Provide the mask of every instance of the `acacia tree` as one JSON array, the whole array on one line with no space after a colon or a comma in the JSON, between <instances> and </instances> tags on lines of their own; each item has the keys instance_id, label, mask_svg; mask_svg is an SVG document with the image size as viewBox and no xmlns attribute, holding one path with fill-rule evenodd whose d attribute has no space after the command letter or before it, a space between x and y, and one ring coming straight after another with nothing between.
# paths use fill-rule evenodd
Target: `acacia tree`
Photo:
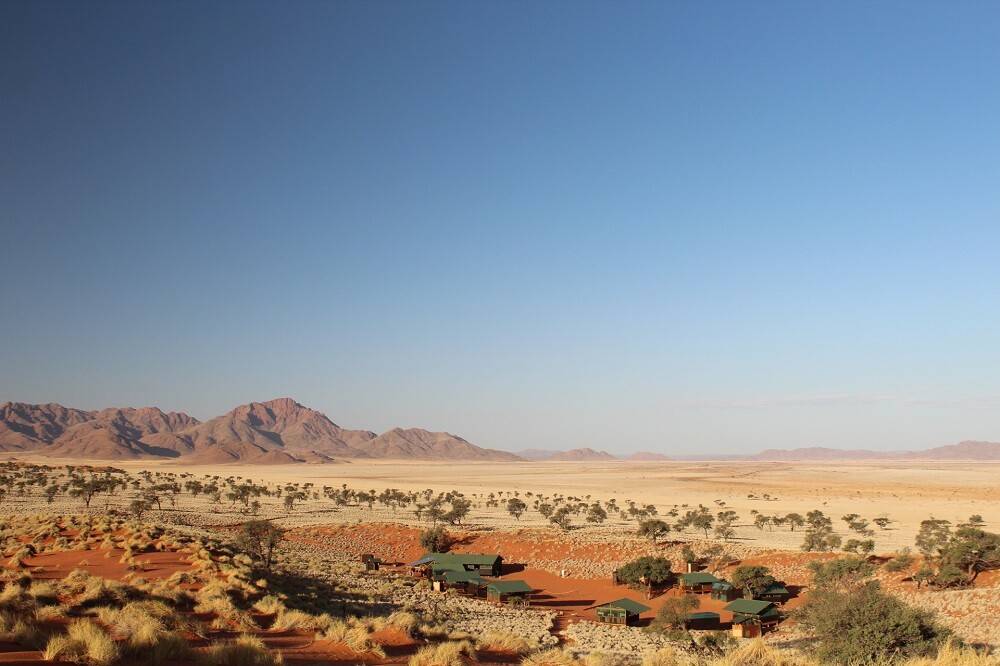
<instances>
[{"instance_id":1,"label":"acacia tree","mask_svg":"<svg viewBox=\"0 0 1000 666\"><path fill-rule=\"evenodd\" d=\"M588 507L588 512L586 518L586 522L599 524L604 522L608 516L607 511L603 508L599 502L595 502Z\"/></svg>"},{"instance_id":2,"label":"acacia tree","mask_svg":"<svg viewBox=\"0 0 1000 666\"><path fill-rule=\"evenodd\" d=\"M450 546L450 538L447 532L440 526L422 532L419 538L420 546L430 552L447 552Z\"/></svg>"},{"instance_id":3,"label":"acacia tree","mask_svg":"<svg viewBox=\"0 0 1000 666\"><path fill-rule=\"evenodd\" d=\"M1000 567L1000 535L990 533L974 527L960 527L952 536L941 552L942 568L949 565L964 572L970 582L974 581L980 572Z\"/></svg>"},{"instance_id":4,"label":"acacia tree","mask_svg":"<svg viewBox=\"0 0 1000 666\"><path fill-rule=\"evenodd\" d=\"M672 575L671 562L666 558L650 556L644 556L623 565L616 573L618 580L634 587L641 585L661 585L669 581Z\"/></svg>"},{"instance_id":5,"label":"acacia tree","mask_svg":"<svg viewBox=\"0 0 1000 666\"><path fill-rule=\"evenodd\" d=\"M667 598L656 613L655 624L664 629L672 629L679 628L687 630L688 616L699 607L700 602L696 597L688 595Z\"/></svg>"},{"instance_id":6,"label":"acacia tree","mask_svg":"<svg viewBox=\"0 0 1000 666\"><path fill-rule=\"evenodd\" d=\"M743 588L745 594L748 599L753 599L764 591L767 587L776 582L775 578L767 567L756 565L742 565L733 570L731 577L731 581L734 586Z\"/></svg>"},{"instance_id":7,"label":"acacia tree","mask_svg":"<svg viewBox=\"0 0 1000 666\"><path fill-rule=\"evenodd\" d=\"M799 622L819 639L817 657L821 663L842 664L869 663L885 663L891 660L934 654L949 632L936 625L927 611L910 607L895 597L883 592L876 581L852 588L818 587L809 596L797 615Z\"/></svg>"},{"instance_id":8,"label":"acacia tree","mask_svg":"<svg viewBox=\"0 0 1000 666\"><path fill-rule=\"evenodd\" d=\"M813 583L816 588L848 588L866 584L876 569L871 563L853 558L839 558L825 562L821 561L810 562L808 566L813 573Z\"/></svg>"},{"instance_id":9,"label":"acacia tree","mask_svg":"<svg viewBox=\"0 0 1000 666\"><path fill-rule=\"evenodd\" d=\"M249 554L254 560L258 562L265 571L270 572L278 547L284 536L284 531L278 526L267 520L255 520L246 522L236 536L236 542L239 548Z\"/></svg>"},{"instance_id":10,"label":"acacia tree","mask_svg":"<svg viewBox=\"0 0 1000 666\"><path fill-rule=\"evenodd\" d=\"M736 533L733 526L738 519L738 514L732 510L727 510L718 513L717 516L718 523L714 530L714 535L726 542Z\"/></svg>"},{"instance_id":11,"label":"acacia tree","mask_svg":"<svg viewBox=\"0 0 1000 666\"><path fill-rule=\"evenodd\" d=\"M919 531L915 539L915 545L920 553L928 560L938 559L947 543L951 535L950 521L941 519L930 518L921 522Z\"/></svg>"},{"instance_id":12,"label":"acacia tree","mask_svg":"<svg viewBox=\"0 0 1000 666\"><path fill-rule=\"evenodd\" d=\"M790 531L794 532L796 527L801 527L805 525L805 520L800 514L796 513L788 513L784 518L785 522L789 523Z\"/></svg>"},{"instance_id":13,"label":"acacia tree","mask_svg":"<svg viewBox=\"0 0 1000 666\"><path fill-rule=\"evenodd\" d=\"M520 518L527 509L527 504L523 501L517 498L510 498L506 504L508 513L519 521Z\"/></svg>"},{"instance_id":14,"label":"acacia tree","mask_svg":"<svg viewBox=\"0 0 1000 666\"><path fill-rule=\"evenodd\" d=\"M549 519L550 523L564 530L569 530L571 525L571 517L572 511L568 506L563 506L553 512Z\"/></svg>"},{"instance_id":15,"label":"acacia tree","mask_svg":"<svg viewBox=\"0 0 1000 666\"><path fill-rule=\"evenodd\" d=\"M805 520L808 524L803 543L801 549L807 552L814 551L827 552L836 548L841 545L841 538L833 532L831 519L825 516L822 511L815 510L808 513Z\"/></svg>"},{"instance_id":16,"label":"acacia tree","mask_svg":"<svg viewBox=\"0 0 1000 666\"><path fill-rule=\"evenodd\" d=\"M638 530L637 535L641 537L649 537L655 545L657 537L667 534L670 530L670 525L664 521L659 519L649 519L641 522Z\"/></svg>"}]
</instances>

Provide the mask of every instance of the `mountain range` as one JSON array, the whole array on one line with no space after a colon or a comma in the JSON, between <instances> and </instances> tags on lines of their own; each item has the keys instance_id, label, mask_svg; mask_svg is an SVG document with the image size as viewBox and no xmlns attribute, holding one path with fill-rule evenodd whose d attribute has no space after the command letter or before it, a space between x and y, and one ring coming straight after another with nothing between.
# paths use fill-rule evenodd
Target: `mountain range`
<instances>
[{"instance_id":1,"label":"mountain range","mask_svg":"<svg viewBox=\"0 0 1000 666\"><path fill-rule=\"evenodd\" d=\"M253 462L263 464L306 462L331 462L344 459L367 458L371 459L476 460L505 461L519 459L512 453L477 447L459 436L415 428L395 428L379 435L372 431L343 429L320 412L304 407L289 397L242 405L225 414L203 422L185 414L173 412L165 413L157 408L112 408L95 411L72 409L54 403L38 405L10 402L0 405L0 453L42 452L51 457L117 460L151 458L182 458L191 463Z\"/></svg>"},{"instance_id":2,"label":"mountain range","mask_svg":"<svg viewBox=\"0 0 1000 666\"><path fill-rule=\"evenodd\" d=\"M252 402L204 422L181 412L165 412L155 407L134 408L128 407L86 411L55 404L29 404L17 402L0 403L0 453L42 453L50 457L110 460L182 458L191 463L251 462L261 464L313 462L334 462L350 459L453 460L472 461L568 461L572 462L633 461L667 461L672 459L660 453L640 452L618 457L600 449L578 448L567 450L528 449L515 453L479 447L456 435L413 428L394 428L384 433L341 428L320 412L305 407L288 397L264 402ZM819 447L765 450L758 453L675 458L681 460L812 461L865 460L1000 460L1000 443L972 440L918 451L847 450Z\"/></svg>"},{"instance_id":3,"label":"mountain range","mask_svg":"<svg viewBox=\"0 0 1000 666\"><path fill-rule=\"evenodd\" d=\"M530 461L572 461L577 462L622 460L631 461L668 461L672 459L663 454L650 452L638 452L625 456L616 456L604 451L586 447L567 450L528 449L516 452L517 456Z\"/></svg>"}]
</instances>

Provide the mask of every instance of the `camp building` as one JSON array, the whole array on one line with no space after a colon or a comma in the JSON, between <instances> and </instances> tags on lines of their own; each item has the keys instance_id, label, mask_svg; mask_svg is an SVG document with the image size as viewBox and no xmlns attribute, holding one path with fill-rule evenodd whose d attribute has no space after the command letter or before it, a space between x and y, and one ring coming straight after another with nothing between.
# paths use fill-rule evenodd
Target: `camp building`
<instances>
[{"instance_id":1,"label":"camp building","mask_svg":"<svg viewBox=\"0 0 1000 666\"><path fill-rule=\"evenodd\" d=\"M651 608L640 603L627 598L624 598L595 607L596 614L598 622L605 623L627 625L633 624L638 620L641 613L651 610Z\"/></svg>"},{"instance_id":2,"label":"camp building","mask_svg":"<svg viewBox=\"0 0 1000 666\"><path fill-rule=\"evenodd\" d=\"M517 601L525 605L530 604L530 595L534 589L529 584L522 580L510 580L506 581L495 581L490 583L487 587L487 600L501 603L506 602Z\"/></svg>"},{"instance_id":3,"label":"camp building","mask_svg":"<svg viewBox=\"0 0 1000 666\"><path fill-rule=\"evenodd\" d=\"M727 601L732 601L742 597L742 590L734 586L733 584L723 580L712 584L711 589L711 598L716 600Z\"/></svg>"},{"instance_id":4,"label":"camp building","mask_svg":"<svg viewBox=\"0 0 1000 666\"><path fill-rule=\"evenodd\" d=\"M682 592L706 592L711 590L713 584L720 582L718 578L711 574L706 572L695 572L691 573L683 573L678 576L679 587Z\"/></svg>"},{"instance_id":5,"label":"camp building","mask_svg":"<svg viewBox=\"0 0 1000 666\"><path fill-rule=\"evenodd\" d=\"M790 595L788 589L783 585L779 583L772 583L765 588L758 594L754 598L767 601L779 604L786 602Z\"/></svg>"},{"instance_id":6,"label":"camp building","mask_svg":"<svg viewBox=\"0 0 1000 666\"><path fill-rule=\"evenodd\" d=\"M685 619L686 628L696 630L718 630L720 627L720 617L719 613L711 612L696 612L687 615Z\"/></svg>"},{"instance_id":7,"label":"camp building","mask_svg":"<svg viewBox=\"0 0 1000 666\"><path fill-rule=\"evenodd\" d=\"M773 603L761 600L736 599L722 609L733 613L732 632L735 637L748 638L759 636L767 629L776 626L781 618L780 612Z\"/></svg>"},{"instance_id":8,"label":"camp building","mask_svg":"<svg viewBox=\"0 0 1000 666\"><path fill-rule=\"evenodd\" d=\"M425 553L421 558L410 564L411 568L424 568L428 573L428 577L435 575L442 574L447 571L468 571L477 573L481 575L497 577L501 576L503 559L501 555L491 554L437 553Z\"/></svg>"},{"instance_id":9,"label":"camp building","mask_svg":"<svg viewBox=\"0 0 1000 666\"><path fill-rule=\"evenodd\" d=\"M491 581L481 578L477 572L464 571L446 571L441 574L436 574L432 577L431 587L437 591L441 591L453 588L461 590L468 594L479 596L484 591Z\"/></svg>"}]
</instances>

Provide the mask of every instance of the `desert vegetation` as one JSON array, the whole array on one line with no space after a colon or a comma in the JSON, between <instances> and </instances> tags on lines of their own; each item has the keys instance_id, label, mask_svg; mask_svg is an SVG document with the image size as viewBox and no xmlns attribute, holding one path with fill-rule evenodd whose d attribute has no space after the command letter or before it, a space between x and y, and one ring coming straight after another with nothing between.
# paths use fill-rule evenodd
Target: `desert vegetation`
<instances>
[{"instance_id":1,"label":"desert vegetation","mask_svg":"<svg viewBox=\"0 0 1000 666\"><path fill-rule=\"evenodd\" d=\"M799 512L737 511L721 498L708 503L667 505L567 493L502 490L475 492L357 488L300 481L271 482L240 476L179 471L7 463L0 468L1 503L19 511L4 523L3 637L53 659L91 663L194 661L205 663L273 663L302 651L345 650L357 661L393 661L386 648L408 644L403 661L465 663L511 654L531 664L557 659L578 663L722 663L744 648L726 632L690 628L687 616L706 608L704 596L676 596L672 591L678 573L691 566L729 580L749 599L777 581L801 590L782 614L791 619L766 640L769 650L794 663L929 660L941 655L975 660L1000 641L990 622L970 622L954 606L956 599L985 600L1000 562L998 540L980 514L958 521L927 517L906 546L875 556L882 532L899 538L887 513L847 513L836 521L821 508L803 506ZM604 627L560 607L559 592L532 607L490 606L471 595L436 592L399 571L365 572L359 554L370 552L391 563L404 564L418 552L450 550L504 553L531 570L561 572L582 578L620 578L619 597L633 589L655 607L644 627ZM798 553L754 547L754 535L784 534L801 542ZM854 646L870 635L884 643L848 650L834 638L849 635ZM831 609L854 609L859 626L845 625ZM373 541L360 538L368 526L384 535ZM343 536L330 541L326 526L335 526ZM887 618L890 628L872 629ZM753 501L776 502L771 494Z\"/></svg>"}]
</instances>

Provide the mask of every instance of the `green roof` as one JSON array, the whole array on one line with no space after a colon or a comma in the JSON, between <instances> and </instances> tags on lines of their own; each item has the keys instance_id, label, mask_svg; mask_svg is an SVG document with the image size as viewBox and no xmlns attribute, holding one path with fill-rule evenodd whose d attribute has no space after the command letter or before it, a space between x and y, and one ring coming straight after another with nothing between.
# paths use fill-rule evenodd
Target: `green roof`
<instances>
[{"instance_id":1,"label":"green roof","mask_svg":"<svg viewBox=\"0 0 1000 666\"><path fill-rule=\"evenodd\" d=\"M480 577L476 572L462 570L460 571L448 571L444 573L443 577L447 582L454 583L470 583L479 586L487 585L489 582Z\"/></svg>"},{"instance_id":2,"label":"green roof","mask_svg":"<svg viewBox=\"0 0 1000 666\"><path fill-rule=\"evenodd\" d=\"M701 620L719 620L720 616L718 613L710 612L699 612L695 613L687 614L686 619L690 621Z\"/></svg>"},{"instance_id":3,"label":"green roof","mask_svg":"<svg viewBox=\"0 0 1000 666\"><path fill-rule=\"evenodd\" d=\"M729 603L723 610L729 611L735 614L756 616L760 617L772 614L772 611L777 614L777 610L771 602L760 600L738 599Z\"/></svg>"},{"instance_id":4,"label":"green roof","mask_svg":"<svg viewBox=\"0 0 1000 666\"><path fill-rule=\"evenodd\" d=\"M454 553L426 553L419 559L433 558L434 564L442 564L451 563L477 565L492 565L502 560L501 556L497 554L476 554Z\"/></svg>"},{"instance_id":5,"label":"green roof","mask_svg":"<svg viewBox=\"0 0 1000 666\"><path fill-rule=\"evenodd\" d=\"M622 609L629 613L633 613L637 615L650 610L651 608L633 600L627 598L623 598L618 600L606 603L596 608L607 608Z\"/></svg>"},{"instance_id":6,"label":"green roof","mask_svg":"<svg viewBox=\"0 0 1000 666\"><path fill-rule=\"evenodd\" d=\"M533 591L533 587L522 580L511 580L507 581L496 581L489 584L488 591L498 594L506 594L527 593Z\"/></svg>"},{"instance_id":7,"label":"green roof","mask_svg":"<svg viewBox=\"0 0 1000 666\"><path fill-rule=\"evenodd\" d=\"M692 585L714 583L720 581L713 575L706 572L695 572L689 573L680 574L679 577L685 584Z\"/></svg>"},{"instance_id":8,"label":"green roof","mask_svg":"<svg viewBox=\"0 0 1000 666\"><path fill-rule=\"evenodd\" d=\"M720 581L716 583L713 583L712 588L715 590L729 590L734 589L734 586L730 583L726 581Z\"/></svg>"},{"instance_id":9,"label":"green roof","mask_svg":"<svg viewBox=\"0 0 1000 666\"><path fill-rule=\"evenodd\" d=\"M460 562L444 562L440 563L434 560L431 567L434 574L442 574L448 572L460 572L465 573L466 571Z\"/></svg>"},{"instance_id":10,"label":"green roof","mask_svg":"<svg viewBox=\"0 0 1000 666\"><path fill-rule=\"evenodd\" d=\"M773 583L762 590L761 595L785 595L789 594L788 590L782 585L778 583Z\"/></svg>"}]
</instances>

